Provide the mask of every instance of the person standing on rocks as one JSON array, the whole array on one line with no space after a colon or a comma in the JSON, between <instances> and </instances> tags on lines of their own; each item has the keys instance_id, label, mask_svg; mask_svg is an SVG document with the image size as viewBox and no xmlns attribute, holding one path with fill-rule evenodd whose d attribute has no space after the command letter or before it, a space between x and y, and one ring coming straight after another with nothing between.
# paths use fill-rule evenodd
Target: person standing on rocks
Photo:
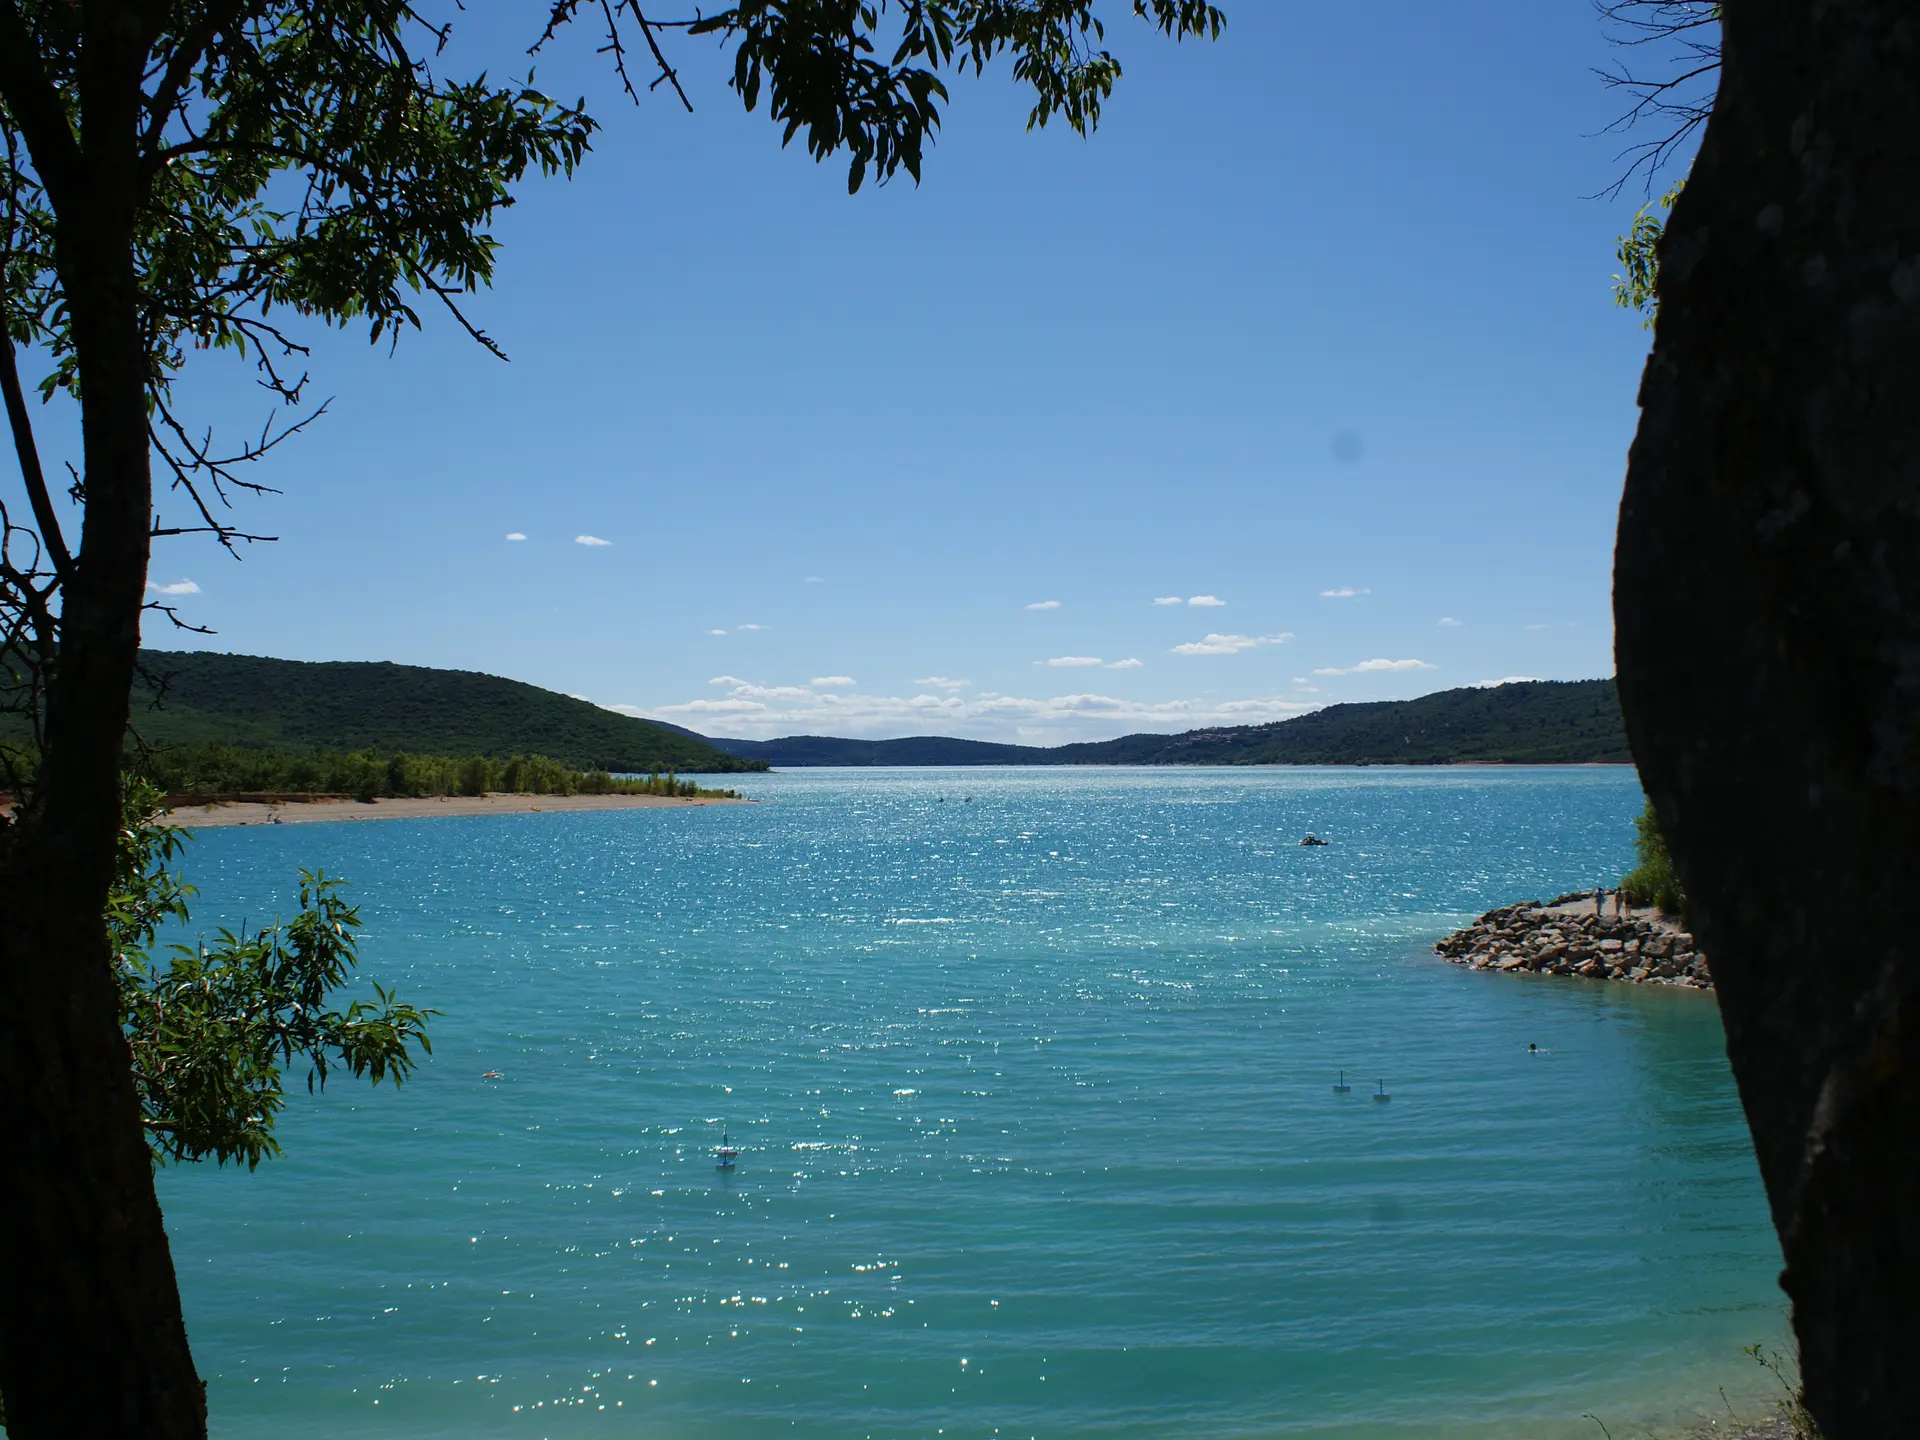
<instances>
[{"instance_id":1,"label":"person standing on rocks","mask_svg":"<svg viewBox=\"0 0 1920 1440\"><path fill-rule=\"evenodd\" d=\"M1604 902L1607 892L1605 886L1596 887L1594 894L1595 915L1597 919L1604 919Z\"/></svg>"}]
</instances>

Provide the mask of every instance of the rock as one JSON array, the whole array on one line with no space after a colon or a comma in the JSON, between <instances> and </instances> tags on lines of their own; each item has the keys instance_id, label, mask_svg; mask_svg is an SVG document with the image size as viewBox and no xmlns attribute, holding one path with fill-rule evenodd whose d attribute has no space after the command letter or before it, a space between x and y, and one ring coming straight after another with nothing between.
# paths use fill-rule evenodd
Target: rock
<instances>
[{"instance_id":1,"label":"rock","mask_svg":"<svg viewBox=\"0 0 1920 1440\"><path fill-rule=\"evenodd\" d=\"M1590 913L1554 914L1533 901L1492 909L1471 925L1435 943L1435 952L1466 968L1512 972L1526 970L1557 975L1574 975L1711 990L1712 978L1704 959L1693 949L1691 936L1665 917L1599 918Z\"/></svg>"}]
</instances>

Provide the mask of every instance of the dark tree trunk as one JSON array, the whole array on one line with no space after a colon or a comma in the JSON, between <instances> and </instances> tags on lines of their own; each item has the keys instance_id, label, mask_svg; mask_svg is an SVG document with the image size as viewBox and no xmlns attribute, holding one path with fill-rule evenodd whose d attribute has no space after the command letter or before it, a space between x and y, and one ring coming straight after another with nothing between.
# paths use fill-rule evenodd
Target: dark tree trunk
<instances>
[{"instance_id":1,"label":"dark tree trunk","mask_svg":"<svg viewBox=\"0 0 1920 1440\"><path fill-rule=\"evenodd\" d=\"M86 505L81 543L62 592L61 642L48 690L45 752L33 801L7 834L0 865L0 1173L0 1384L13 1440L79 1436L188 1438L205 1434L205 1393L194 1371L123 1036L104 920L120 816L119 770L144 592L151 506L146 397L148 369L133 255L134 163L146 23L125 6L88 5L80 87L84 168L64 175L57 248L81 363Z\"/></svg>"},{"instance_id":2,"label":"dark tree trunk","mask_svg":"<svg viewBox=\"0 0 1920 1440\"><path fill-rule=\"evenodd\" d=\"M1808 1400L1829 1440L1920 1437L1920 888L1920 14L1911 0L1733 0L1726 8L1722 89L1661 249L1661 310L1621 512L1615 583L1619 681L1631 742L1689 894L1693 925L1713 963L1732 1059L1783 1251Z\"/></svg>"}]
</instances>

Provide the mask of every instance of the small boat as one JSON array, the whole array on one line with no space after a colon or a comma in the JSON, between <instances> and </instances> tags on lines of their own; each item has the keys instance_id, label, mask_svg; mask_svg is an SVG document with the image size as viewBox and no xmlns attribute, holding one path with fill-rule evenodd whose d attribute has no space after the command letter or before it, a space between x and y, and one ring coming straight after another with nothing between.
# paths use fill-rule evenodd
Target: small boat
<instances>
[{"instance_id":1,"label":"small boat","mask_svg":"<svg viewBox=\"0 0 1920 1440\"><path fill-rule=\"evenodd\" d=\"M730 1143L730 1135L724 1125L722 1144L716 1148L716 1169L727 1171L734 1170L740 1151Z\"/></svg>"},{"instance_id":2,"label":"small boat","mask_svg":"<svg viewBox=\"0 0 1920 1440\"><path fill-rule=\"evenodd\" d=\"M1377 1080L1377 1089L1372 1098L1378 1102L1388 1102L1391 1098L1390 1094L1384 1090L1384 1078Z\"/></svg>"},{"instance_id":3,"label":"small boat","mask_svg":"<svg viewBox=\"0 0 1920 1440\"><path fill-rule=\"evenodd\" d=\"M1330 842L1310 832L1298 843L1304 847L1318 847L1328 845Z\"/></svg>"},{"instance_id":4,"label":"small boat","mask_svg":"<svg viewBox=\"0 0 1920 1440\"><path fill-rule=\"evenodd\" d=\"M1340 1081L1332 1087L1335 1094L1346 1094L1351 1092L1351 1086L1344 1080L1344 1070L1340 1070Z\"/></svg>"}]
</instances>

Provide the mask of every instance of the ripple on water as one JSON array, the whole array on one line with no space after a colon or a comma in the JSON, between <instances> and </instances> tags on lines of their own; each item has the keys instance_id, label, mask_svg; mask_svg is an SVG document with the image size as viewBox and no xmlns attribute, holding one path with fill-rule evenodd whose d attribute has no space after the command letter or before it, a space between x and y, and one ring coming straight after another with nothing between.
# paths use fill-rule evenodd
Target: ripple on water
<instances>
[{"instance_id":1,"label":"ripple on water","mask_svg":"<svg viewBox=\"0 0 1920 1440\"><path fill-rule=\"evenodd\" d=\"M752 778L755 808L528 816L210 832L189 855L202 925L233 924L285 905L299 864L347 875L366 911L366 968L440 1011L433 1059L403 1091L297 1093L281 1128L288 1155L254 1174L174 1171L162 1191L217 1434L605 1434L738 1435L1407 1436L1576 1433L1582 1411L1643 1420L1747 1382L1738 1347L1782 1331L1775 1249L1709 996L1463 972L1431 959L1431 940L1492 903L1589 885L1624 869L1638 794L1631 771L967 772L970 807L933 803L957 778L940 772L822 772ZM736 1172L713 1168L723 1127L743 1154ZM1336 840L1322 851L1293 844L1307 829Z\"/></svg>"}]
</instances>

